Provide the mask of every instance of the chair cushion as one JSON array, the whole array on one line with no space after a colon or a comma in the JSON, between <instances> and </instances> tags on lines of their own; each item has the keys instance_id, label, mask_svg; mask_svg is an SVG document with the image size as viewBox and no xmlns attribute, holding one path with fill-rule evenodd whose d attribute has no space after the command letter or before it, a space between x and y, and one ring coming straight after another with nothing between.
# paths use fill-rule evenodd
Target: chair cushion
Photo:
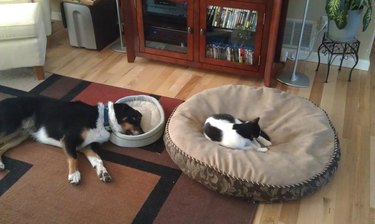
<instances>
[{"instance_id":1,"label":"chair cushion","mask_svg":"<svg viewBox=\"0 0 375 224\"><path fill-rule=\"evenodd\" d=\"M166 144L166 148L172 159L181 169L187 175L211 189L223 194L246 198L255 201L271 202L297 199L316 191L330 180L337 168L340 156L339 143L336 133L326 113L314 104L304 98L269 88L253 88L246 86L236 86L230 85L204 91L192 97L178 107L168 121L164 138ZM203 125L207 117L219 113L227 113L243 120L251 120L260 116L260 126L271 138L272 145L265 154L254 150L238 150L226 148L206 139L203 134Z\"/></svg>"},{"instance_id":2,"label":"chair cushion","mask_svg":"<svg viewBox=\"0 0 375 224\"><path fill-rule=\"evenodd\" d=\"M36 24L41 23L40 18L40 11L38 3L21 3L17 4L0 4L0 40L22 39L25 38L32 38L37 36L38 32L36 28Z\"/></svg>"}]
</instances>

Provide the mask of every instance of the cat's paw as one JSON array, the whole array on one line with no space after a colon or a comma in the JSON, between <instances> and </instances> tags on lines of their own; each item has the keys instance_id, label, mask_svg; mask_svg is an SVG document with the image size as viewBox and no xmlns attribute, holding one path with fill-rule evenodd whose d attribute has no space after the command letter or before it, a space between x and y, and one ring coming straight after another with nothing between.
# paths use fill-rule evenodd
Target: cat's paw
<instances>
[{"instance_id":1,"label":"cat's paw","mask_svg":"<svg viewBox=\"0 0 375 224\"><path fill-rule=\"evenodd\" d=\"M260 147L262 148L257 148L257 151L260 152L267 152L268 150L268 148L264 147Z\"/></svg>"},{"instance_id":2,"label":"cat's paw","mask_svg":"<svg viewBox=\"0 0 375 224\"><path fill-rule=\"evenodd\" d=\"M266 147L272 146L272 143L269 141L265 141L263 145Z\"/></svg>"}]
</instances>

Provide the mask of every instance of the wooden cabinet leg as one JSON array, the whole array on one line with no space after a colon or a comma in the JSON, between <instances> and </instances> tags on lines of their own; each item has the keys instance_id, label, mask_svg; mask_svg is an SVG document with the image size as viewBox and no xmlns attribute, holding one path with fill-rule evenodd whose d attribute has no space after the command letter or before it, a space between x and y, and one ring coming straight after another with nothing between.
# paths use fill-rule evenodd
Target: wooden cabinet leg
<instances>
[{"instance_id":1,"label":"wooden cabinet leg","mask_svg":"<svg viewBox=\"0 0 375 224\"><path fill-rule=\"evenodd\" d=\"M43 80L45 79L44 72L44 67L42 66L37 66L33 67L33 70L36 76L37 80Z\"/></svg>"},{"instance_id":2,"label":"wooden cabinet leg","mask_svg":"<svg viewBox=\"0 0 375 224\"><path fill-rule=\"evenodd\" d=\"M130 63L134 62L136 57L135 48L134 36L135 30L136 29L134 24L137 24L137 21L133 18L136 18L135 5L136 1L126 0L122 0L121 3L121 9L123 13L123 15L128 15L124 17L124 22L125 32L124 30L125 36L125 41L127 49L127 58Z\"/></svg>"}]
</instances>

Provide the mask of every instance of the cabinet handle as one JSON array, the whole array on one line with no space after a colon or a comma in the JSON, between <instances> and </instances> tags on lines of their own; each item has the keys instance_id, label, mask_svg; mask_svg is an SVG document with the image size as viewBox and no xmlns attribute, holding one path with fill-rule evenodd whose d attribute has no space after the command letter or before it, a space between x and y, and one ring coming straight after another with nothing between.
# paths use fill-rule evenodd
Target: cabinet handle
<instances>
[{"instance_id":1,"label":"cabinet handle","mask_svg":"<svg viewBox=\"0 0 375 224\"><path fill-rule=\"evenodd\" d=\"M205 31L202 27L200 30L200 35L203 35L201 36L205 35Z\"/></svg>"},{"instance_id":2,"label":"cabinet handle","mask_svg":"<svg viewBox=\"0 0 375 224\"><path fill-rule=\"evenodd\" d=\"M191 27L187 27L187 32L188 34L192 34L192 28Z\"/></svg>"}]
</instances>

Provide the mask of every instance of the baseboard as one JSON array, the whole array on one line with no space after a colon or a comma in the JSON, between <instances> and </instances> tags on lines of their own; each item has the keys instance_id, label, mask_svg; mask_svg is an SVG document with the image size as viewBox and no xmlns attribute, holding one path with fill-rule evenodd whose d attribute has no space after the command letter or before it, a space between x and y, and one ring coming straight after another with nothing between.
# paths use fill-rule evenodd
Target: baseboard
<instances>
[{"instance_id":1,"label":"baseboard","mask_svg":"<svg viewBox=\"0 0 375 224\"><path fill-rule=\"evenodd\" d=\"M51 15L51 19L55 21L62 21L62 19L61 12L56 12L52 11Z\"/></svg>"},{"instance_id":2,"label":"baseboard","mask_svg":"<svg viewBox=\"0 0 375 224\"><path fill-rule=\"evenodd\" d=\"M313 52L309 57L309 52L305 51L300 51L299 54L299 60L304 60L312 62L318 63L318 52ZM282 48L282 52L280 60L285 62L287 58L292 58L295 54L295 49L286 48ZM361 70L368 71L370 66L370 60L360 59L359 59L358 63L355 68ZM350 56L348 56L348 58L343 60L342 67L351 68L354 66L354 58ZM325 55L321 53L320 56L320 63L325 64L327 64L328 59L328 55ZM332 64L333 65L339 66L340 64L341 57L337 56L334 60Z\"/></svg>"},{"instance_id":3,"label":"baseboard","mask_svg":"<svg viewBox=\"0 0 375 224\"><path fill-rule=\"evenodd\" d=\"M360 59L359 58L358 63L355 67L355 69L364 70L364 71L368 71L370 66L370 61L368 60ZM344 59L342 65L342 67L351 68L354 66L355 62L354 58L353 58L349 56L348 59ZM318 54L317 52L313 52L307 60L307 61L316 62L317 64L318 60ZM326 55L320 54L320 62L326 64L327 64L328 59L328 55ZM340 64L341 57L338 56L333 62L332 65L334 65L339 66Z\"/></svg>"}]
</instances>

